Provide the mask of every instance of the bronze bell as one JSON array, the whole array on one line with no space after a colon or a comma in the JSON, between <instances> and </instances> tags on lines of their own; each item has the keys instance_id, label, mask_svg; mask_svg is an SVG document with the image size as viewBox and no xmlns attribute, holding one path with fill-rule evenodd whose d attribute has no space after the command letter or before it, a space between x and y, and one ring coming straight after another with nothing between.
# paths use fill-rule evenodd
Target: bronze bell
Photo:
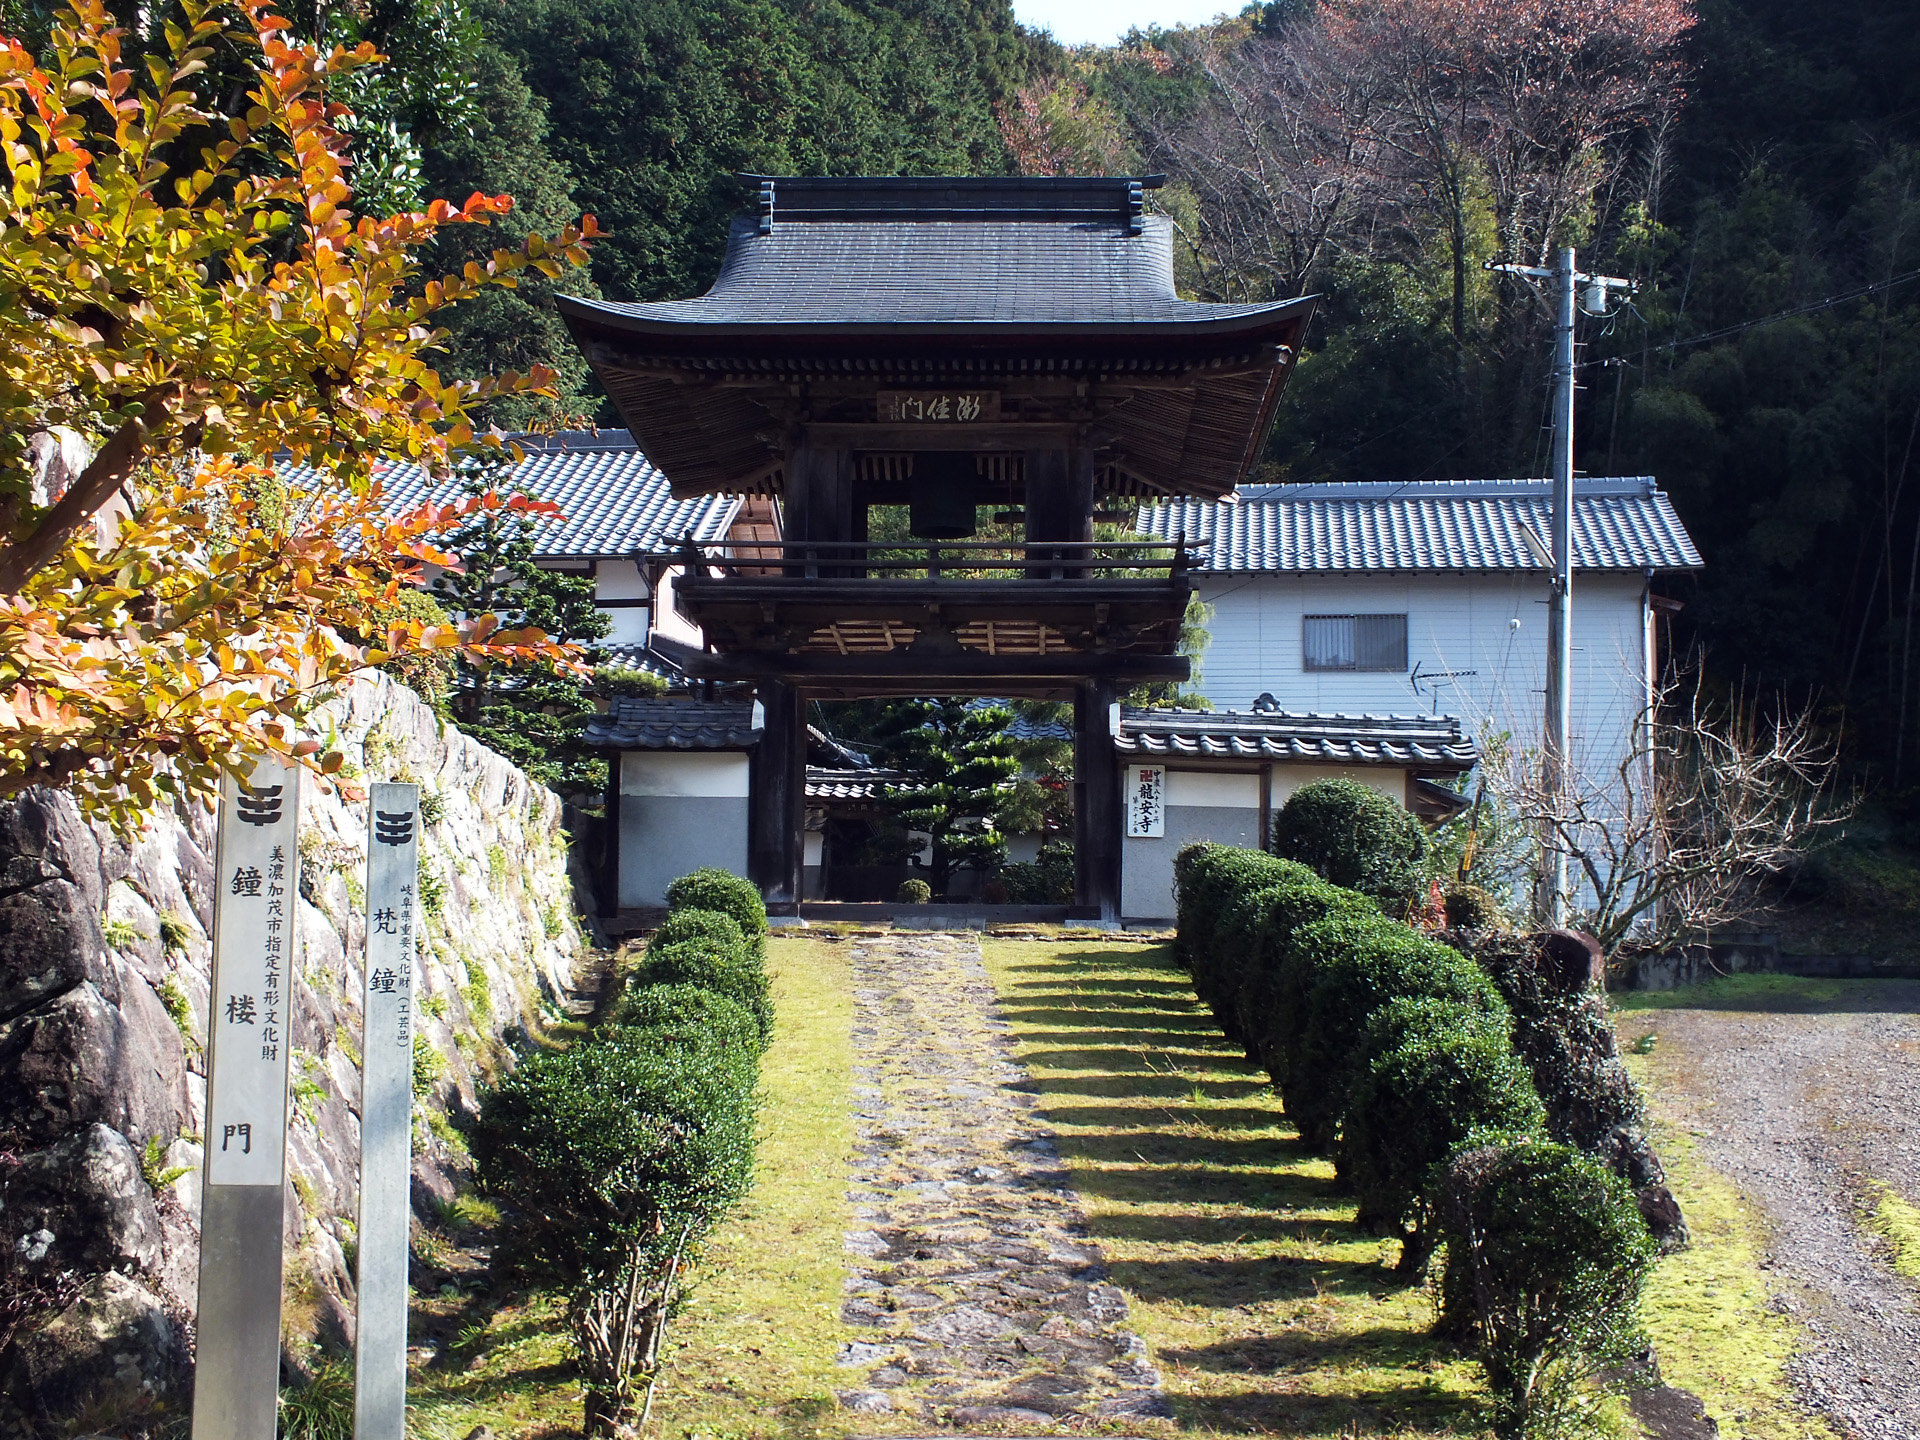
<instances>
[{"instance_id":1,"label":"bronze bell","mask_svg":"<svg viewBox=\"0 0 1920 1440\"><path fill-rule=\"evenodd\" d=\"M976 504L978 481L976 457L970 452L922 452L915 455L910 487L910 534L918 539L955 540L973 536L976 532Z\"/></svg>"}]
</instances>

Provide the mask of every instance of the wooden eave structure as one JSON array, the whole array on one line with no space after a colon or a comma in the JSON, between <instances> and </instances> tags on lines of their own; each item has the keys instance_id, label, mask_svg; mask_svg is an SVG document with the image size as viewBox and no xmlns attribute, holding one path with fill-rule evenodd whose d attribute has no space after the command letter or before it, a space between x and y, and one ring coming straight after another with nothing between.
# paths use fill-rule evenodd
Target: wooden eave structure
<instances>
[{"instance_id":1,"label":"wooden eave structure","mask_svg":"<svg viewBox=\"0 0 1920 1440\"><path fill-rule=\"evenodd\" d=\"M723 491L785 495L792 449L806 442L848 448L871 503L891 503L917 452L964 449L982 457L983 494L1017 505L1024 496L1023 456L1034 448L1064 445L1092 452L1099 494L1217 499L1231 492L1254 462L1315 305L1313 297L1253 305L1184 301L1174 292L1170 222L1143 212L1142 192L1158 180L752 178L760 208L734 222L724 267L710 292L691 300L631 304L556 297L579 346L649 457L667 473L676 496ZM993 392L998 415L975 423L911 423L876 415L876 391L963 388Z\"/></svg>"}]
</instances>

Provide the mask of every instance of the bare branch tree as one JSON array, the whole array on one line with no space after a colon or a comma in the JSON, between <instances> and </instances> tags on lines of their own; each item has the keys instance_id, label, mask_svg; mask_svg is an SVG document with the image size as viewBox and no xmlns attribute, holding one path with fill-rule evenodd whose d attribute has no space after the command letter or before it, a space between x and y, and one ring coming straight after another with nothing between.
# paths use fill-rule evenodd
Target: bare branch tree
<instances>
[{"instance_id":1,"label":"bare branch tree","mask_svg":"<svg viewBox=\"0 0 1920 1440\"><path fill-rule=\"evenodd\" d=\"M1199 265L1210 298L1232 300L1301 294L1357 211L1366 208L1365 190L1375 172L1372 114L1379 105L1376 76L1336 66L1314 27L1295 24L1276 37L1209 39L1185 59L1208 78L1207 100L1195 110L1136 115L1156 164L1165 166L1191 189L1199 205L1195 230L1183 236Z\"/></svg>"},{"instance_id":2,"label":"bare branch tree","mask_svg":"<svg viewBox=\"0 0 1920 1440\"><path fill-rule=\"evenodd\" d=\"M1536 259L1589 225L1597 194L1631 157L1627 139L1672 102L1686 71L1676 43L1693 21L1687 0L1520 0L1495 10L1473 0L1327 0L1293 20L1249 33L1225 27L1185 49L1177 61L1209 82L1197 107L1176 99L1167 114L1134 113L1153 159L1193 191L1200 215L1189 241L1218 298L1297 293L1334 254L1393 254L1408 264L1425 263L1429 236L1443 236L1452 280L1448 320L1458 352L1468 339L1470 275L1480 208L1488 206L1502 248Z\"/></svg>"},{"instance_id":3,"label":"bare branch tree","mask_svg":"<svg viewBox=\"0 0 1920 1440\"><path fill-rule=\"evenodd\" d=\"M1575 765L1562 794L1545 785L1536 753L1519 750L1488 758L1485 778L1500 801L1548 847L1565 852L1576 877L1567 907L1612 957L1628 941L1658 947L1750 920L1766 904L1765 884L1802 855L1838 837L1857 806L1857 797L1837 792L1835 744L1816 726L1810 709L1762 705L1743 693L1719 703L1709 698L1697 668L1669 676L1632 729L1632 741L1613 768L1599 771Z\"/></svg>"}]
</instances>

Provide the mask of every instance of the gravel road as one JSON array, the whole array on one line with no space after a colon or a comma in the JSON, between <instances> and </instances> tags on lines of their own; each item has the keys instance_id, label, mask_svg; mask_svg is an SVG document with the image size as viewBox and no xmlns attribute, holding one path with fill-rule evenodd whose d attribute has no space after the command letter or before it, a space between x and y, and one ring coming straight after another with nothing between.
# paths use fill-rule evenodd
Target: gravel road
<instances>
[{"instance_id":1,"label":"gravel road","mask_svg":"<svg viewBox=\"0 0 1920 1440\"><path fill-rule=\"evenodd\" d=\"M1791 1374L1808 1404L1827 1415L1850 1440L1912 1440L1920 1435L1920 1288L1896 1275L1878 1238L1859 1229L1854 1217L1871 1180L1888 1184L1911 1200L1920 1200L1920 981L1857 981L1823 987L1838 997L1820 1004L1773 996L1719 1002L1728 1009L1684 1008L1623 1016L1623 1035L1656 1029L1663 1061L1660 1107L1668 1118L1696 1133L1703 1158L1762 1207L1774 1228L1768 1280L1777 1306L1798 1316L1812 1336L1808 1352L1794 1361Z\"/></svg>"}]
</instances>

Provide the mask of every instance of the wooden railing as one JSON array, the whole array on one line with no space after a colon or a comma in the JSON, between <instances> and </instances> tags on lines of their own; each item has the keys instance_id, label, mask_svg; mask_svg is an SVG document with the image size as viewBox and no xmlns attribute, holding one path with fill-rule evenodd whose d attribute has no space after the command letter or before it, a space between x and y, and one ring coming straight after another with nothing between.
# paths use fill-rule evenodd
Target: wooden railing
<instances>
[{"instance_id":1,"label":"wooden railing","mask_svg":"<svg viewBox=\"0 0 1920 1440\"><path fill-rule=\"evenodd\" d=\"M743 578L876 579L927 581L980 580L1184 580L1203 544L1190 545L1182 534L1171 541L1015 542L973 541L806 541L682 542L671 558L694 575L718 571Z\"/></svg>"}]
</instances>

